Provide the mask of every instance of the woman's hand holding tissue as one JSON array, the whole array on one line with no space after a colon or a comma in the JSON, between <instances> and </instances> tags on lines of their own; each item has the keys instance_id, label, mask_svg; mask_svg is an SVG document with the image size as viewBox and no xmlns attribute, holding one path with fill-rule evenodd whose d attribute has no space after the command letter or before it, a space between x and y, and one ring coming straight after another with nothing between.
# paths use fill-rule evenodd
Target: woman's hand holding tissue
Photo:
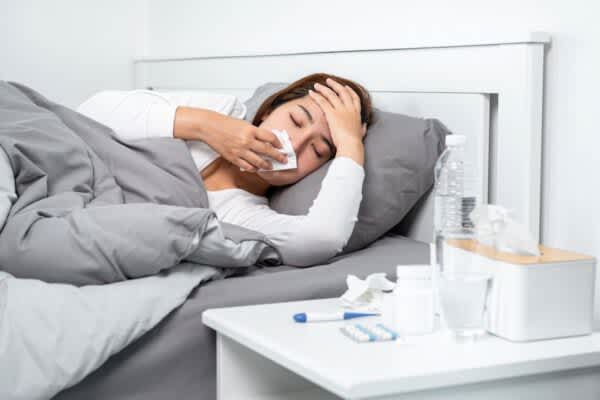
<instances>
[{"instance_id":1,"label":"woman's hand holding tissue","mask_svg":"<svg viewBox=\"0 0 600 400\"><path fill-rule=\"evenodd\" d=\"M364 146L362 141L366 133L366 125L361 123L361 105L359 96L348 86L344 86L330 78L326 81L329 86L319 84L315 84L315 91L309 91L309 95L319 106L325 115L329 126L334 144L337 147L336 156L344 156L352 159L362 166L364 163Z\"/></svg>"},{"instance_id":2,"label":"woman's hand holding tissue","mask_svg":"<svg viewBox=\"0 0 600 400\"><path fill-rule=\"evenodd\" d=\"M173 131L175 138L186 140L202 140L224 158L239 167L252 173L260 169L271 169L271 163L264 159L261 155L274 159L282 163L287 162L287 157L278 150L282 148L282 144L274 133L267 129L257 127L245 121L209 110L196 108L178 107L176 113Z\"/></svg>"}]
</instances>

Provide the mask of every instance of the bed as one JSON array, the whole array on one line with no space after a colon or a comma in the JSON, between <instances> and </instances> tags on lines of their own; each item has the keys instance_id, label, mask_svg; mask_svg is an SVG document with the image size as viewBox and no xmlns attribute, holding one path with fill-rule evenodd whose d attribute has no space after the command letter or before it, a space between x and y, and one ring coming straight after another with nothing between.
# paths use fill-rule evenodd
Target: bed
<instances>
[{"instance_id":1,"label":"bed","mask_svg":"<svg viewBox=\"0 0 600 400\"><path fill-rule=\"evenodd\" d=\"M476 172L476 190L479 201L498 203L514 210L516 218L527 223L535 237L539 240L543 77L544 47L550 41L546 34L536 33L481 39L465 38L432 43L413 43L384 49L312 49L291 53L265 54L221 54L206 56L142 58L135 60L136 87L163 90L204 90L233 94L245 100L256 86L269 81L289 81L309 72L329 71L361 82L372 91L375 106L387 110L420 116L436 116L453 131L469 137L468 160ZM185 303L157 327L111 359L77 385L57 395L56 400L79 399L215 399L215 334L201 323L201 312L210 308L339 296L345 290L345 279L348 274L363 276L373 272L386 272L391 279L398 264L429 263L432 237L432 196L428 192L399 225L367 248L353 253L337 257L327 264L304 269L282 266L259 269L249 274L211 282L196 289Z\"/></svg>"}]
</instances>

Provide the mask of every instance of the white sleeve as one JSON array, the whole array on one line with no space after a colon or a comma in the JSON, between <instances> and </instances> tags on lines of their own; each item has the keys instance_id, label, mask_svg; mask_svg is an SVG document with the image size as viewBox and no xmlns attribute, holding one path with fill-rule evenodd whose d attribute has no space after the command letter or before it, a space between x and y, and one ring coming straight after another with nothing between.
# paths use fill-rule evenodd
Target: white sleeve
<instances>
[{"instance_id":1,"label":"white sleeve","mask_svg":"<svg viewBox=\"0 0 600 400\"><path fill-rule=\"evenodd\" d=\"M177 105L172 102L169 98L157 92L146 90L136 90L132 91L103 91L96 94L79 106L77 111L111 128L121 139L132 140L156 137L172 137Z\"/></svg>"},{"instance_id":2,"label":"white sleeve","mask_svg":"<svg viewBox=\"0 0 600 400\"><path fill-rule=\"evenodd\" d=\"M261 221L254 226L246 226L263 233L275 244L281 253L284 263L289 265L302 266L314 265L328 260L342 250L353 232L362 198L362 186L364 179L364 168L351 159L346 157L337 157L333 161L322 183L320 191L307 214L298 216L281 214L265 206L264 214L260 216Z\"/></svg>"},{"instance_id":3,"label":"white sleeve","mask_svg":"<svg viewBox=\"0 0 600 400\"><path fill-rule=\"evenodd\" d=\"M134 90L132 91L103 91L96 94L80 105L77 111L111 128L122 139L131 140L158 137L173 137L173 131L177 106L183 106L208 109L240 119L245 117L247 107L234 96L200 91L190 91L162 92L146 90Z\"/></svg>"}]
</instances>

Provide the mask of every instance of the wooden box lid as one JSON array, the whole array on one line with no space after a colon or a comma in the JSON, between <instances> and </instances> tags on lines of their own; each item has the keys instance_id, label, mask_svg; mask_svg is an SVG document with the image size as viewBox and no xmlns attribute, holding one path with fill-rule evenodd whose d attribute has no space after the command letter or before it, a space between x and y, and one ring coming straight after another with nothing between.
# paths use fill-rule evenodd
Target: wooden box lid
<instances>
[{"instance_id":1,"label":"wooden box lid","mask_svg":"<svg viewBox=\"0 0 600 400\"><path fill-rule=\"evenodd\" d=\"M475 253L488 258L499 261L515 264L529 265L581 261L589 261L594 260L594 257L577 253L548 247L539 244L540 256L529 256L517 255L496 250L496 249L482 244L476 240L453 239L449 239L445 242L451 246Z\"/></svg>"}]
</instances>

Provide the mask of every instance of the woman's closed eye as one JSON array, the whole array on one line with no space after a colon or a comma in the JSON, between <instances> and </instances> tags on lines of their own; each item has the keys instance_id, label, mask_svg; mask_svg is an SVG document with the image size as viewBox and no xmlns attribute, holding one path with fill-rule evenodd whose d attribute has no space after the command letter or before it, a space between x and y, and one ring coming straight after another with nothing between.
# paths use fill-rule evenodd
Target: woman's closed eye
<instances>
[{"instance_id":1,"label":"woman's closed eye","mask_svg":"<svg viewBox=\"0 0 600 400\"><path fill-rule=\"evenodd\" d=\"M300 128L301 126L301 125L294 117L290 112L290 118L292 122L293 122L296 127Z\"/></svg>"},{"instance_id":2,"label":"woman's closed eye","mask_svg":"<svg viewBox=\"0 0 600 400\"><path fill-rule=\"evenodd\" d=\"M314 142L312 143L311 144L311 145L315 153L318 158L322 158L322 154L318 151Z\"/></svg>"}]
</instances>

